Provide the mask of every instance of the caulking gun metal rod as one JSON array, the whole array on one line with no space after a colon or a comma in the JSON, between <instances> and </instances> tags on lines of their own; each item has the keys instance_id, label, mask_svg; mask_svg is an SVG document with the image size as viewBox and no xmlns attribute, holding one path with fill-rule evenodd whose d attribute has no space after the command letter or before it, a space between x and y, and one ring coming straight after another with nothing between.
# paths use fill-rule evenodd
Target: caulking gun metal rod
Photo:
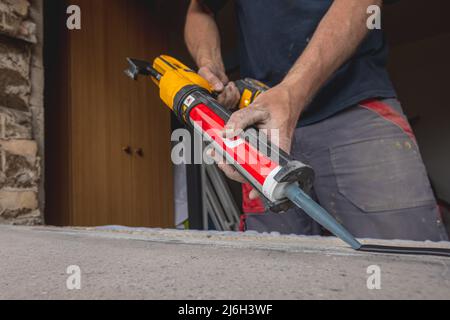
<instances>
[{"instance_id":1,"label":"caulking gun metal rod","mask_svg":"<svg viewBox=\"0 0 450 320\"><path fill-rule=\"evenodd\" d=\"M302 190L301 190L297 184L292 184L286 188L286 196L294 203L313 219L329 231L342 240L351 246L353 249L358 250L363 246L357 240L340 224L324 209L320 206L313 200Z\"/></svg>"}]
</instances>

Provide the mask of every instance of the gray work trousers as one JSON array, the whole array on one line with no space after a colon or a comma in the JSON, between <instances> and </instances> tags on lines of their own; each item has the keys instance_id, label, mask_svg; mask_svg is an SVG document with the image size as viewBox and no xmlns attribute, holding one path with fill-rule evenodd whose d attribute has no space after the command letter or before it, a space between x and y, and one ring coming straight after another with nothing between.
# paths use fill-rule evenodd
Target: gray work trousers
<instances>
[{"instance_id":1,"label":"gray work trousers","mask_svg":"<svg viewBox=\"0 0 450 320\"><path fill-rule=\"evenodd\" d=\"M368 101L347 109L326 120L296 130L292 153L295 158L313 167L316 173L316 179L314 184L313 197L355 236L361 238L423 240L439 241L448 239L417 143L399 102L394 99ZM284 214L267 213L262 215L249 215L246 219L246 229L262 232L279 232L283 234L316 235L322 234L323 230L300 209L292 209Z\"/></svg>"}]
</instances>

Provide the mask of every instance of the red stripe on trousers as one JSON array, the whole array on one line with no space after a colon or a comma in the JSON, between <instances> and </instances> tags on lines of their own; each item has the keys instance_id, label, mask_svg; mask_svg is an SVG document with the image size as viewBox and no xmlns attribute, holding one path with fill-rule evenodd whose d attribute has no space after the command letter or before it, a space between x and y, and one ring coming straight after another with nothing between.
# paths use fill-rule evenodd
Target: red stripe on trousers
<instances>
[{"instance_id":1,"label":"red stripe on trousers","mask_svg":"<svg viewBox=\"0 0 450 320\"><path fill-rule=\"evenodd\" d=\"M360 103L361 106L367 109L376 113L384 119L392 123L397 126L401 129L410 137L412 141L416 142L416 138L412 129L409 123L405 118L389 105L378 100L368 100Z\"/></svg>"},{"instance_id":2,"label":"red stripe on trousers","mask_svg":"<svg viewBox=\"0 0 450 320\"><path fill-rule=\"evenodd\" d=\"M249 195L253 188L250 184L246 183L248 184L243 184L242 188L243 192L243 209L244 213L264 213L265 211L265 207L263 202L260 198L253 200L250 199Z\"/></svg>"},{"instance_id":3,"label":"red stripe on trousers","mask_svg":"<svg viewBox=\"0 0 450 320\"><path fill-rule=\"evenodd\" d=\"M247 216L248 215L244 214L242 216L241 214L240 220L239 231L242 232L246 232L246 222Z\"/></svg>"},{"instance_id":4,"label":"red stripe on trousers","mask_svg":"<svg viewBox=\"0 0 450 320\"><path fill-rule=\"evenodd\" d=\"M260 199L250 200L249 195L252 189L253 189L251 185L249 184L243 184L242 188L243 200L243 213L244 213L241 217L240 222L240 226L239 230L243 232L247 231L246 230L246 224L247 214L261 214L265 213L266 210L263 201Z\"/></svg>"}]
</instances>

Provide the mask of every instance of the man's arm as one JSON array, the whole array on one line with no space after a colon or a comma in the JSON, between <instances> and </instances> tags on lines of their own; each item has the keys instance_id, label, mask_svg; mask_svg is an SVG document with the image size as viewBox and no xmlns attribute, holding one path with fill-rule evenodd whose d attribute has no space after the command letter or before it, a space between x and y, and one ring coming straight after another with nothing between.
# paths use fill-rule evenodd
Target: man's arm
<instances>
[{"instance_id":1,"label":"man's arm","mask_svg":"<svg viewBox=\"0 0 450 320\"><path fill-rule=\"evenodd\" d=\"M226 75L221 52L221 42L218 27L212 13L208 12L201 4L199 0L192 0L188 10L185 29L185 39L188 48L199 69L199 74L208 81L216 92L220 93L218 101L226 106L233 107L237 104L240 98L239 92L234 83L230 82Z\"/></svg>"},{"instance_id":2,"label":"man's arm","mask_svg":"<svg viewBox=\"0 0 450 320\"><path fill-rule=\"evenodd\" d=\"M367 8L371 5L382 5L383 0L335 0L331 8L321 22L310 43L284 80L282 84L288 88L291 93L293 100L301 111L330 77L351 57L369 32L367 25Z\"/></svg>"},{"instance_id":3,"label":"man's arm","mask_svg":"<svg viewBox=\"0 0 450 320\"><path fill-rule=\"evenodd\" d=\"M327 13L322 20L308 46L281 84L260 95L250 107L234 113L227 126L228 130L225 134L229 137L236 135L239 131L256 124L260 129L279 129L279 144L281 149L290 152L293 135L301 114L317 92L334 73L342 65L353 55L368 33L367 22L367 8L371 5L382 5L382 0L335 0ZM226 166L221 167L230 178L240 181L240 176L233 168Z\"/></svg>"}]
</instances>

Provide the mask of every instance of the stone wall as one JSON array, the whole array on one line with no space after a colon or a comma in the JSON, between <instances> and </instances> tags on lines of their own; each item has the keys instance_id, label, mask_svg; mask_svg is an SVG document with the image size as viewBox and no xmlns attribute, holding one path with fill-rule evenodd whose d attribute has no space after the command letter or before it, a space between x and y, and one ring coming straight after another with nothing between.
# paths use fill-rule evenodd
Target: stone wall
<instances>
[{"instance_id":1,"label":"stone wall","mask_svg":"<svg viewBox=\"0 0 450 320\"><path fill-rule=\"evenodd\" d=\"M41 211L42 186L41 171L42 164L40 155L43 147L43 78L42 55L42 1L12 0L0 0L0 223L13 224L39 224L43 221Z\"/></svg>"}]
</instances>

